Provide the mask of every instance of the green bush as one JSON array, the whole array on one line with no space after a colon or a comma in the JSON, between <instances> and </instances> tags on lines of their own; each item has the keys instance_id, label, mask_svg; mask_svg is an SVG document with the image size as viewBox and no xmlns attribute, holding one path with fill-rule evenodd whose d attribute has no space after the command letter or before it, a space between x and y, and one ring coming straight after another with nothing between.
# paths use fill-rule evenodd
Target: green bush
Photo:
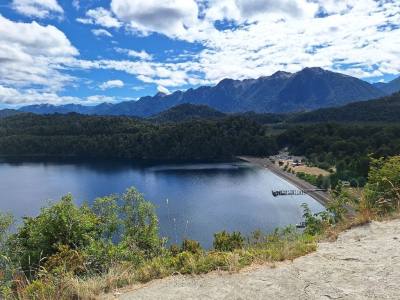
<instances>
[{"instance_id":1,"label":"green bush","mask_svg":"<svg viewBox=\"0 0 400 300\"><path fill-rule=\"evenodd\" d=\"M225 231L224 231L214 234L214 240L213 245L215 250L222 251L232 251L236 249L240 249L244 247L244 239L241 234L240 232L234 232L231 234Z\"/></svg>"},{"instance_id":2,"label":"green bush","mask_svg":"<svg viewBox=\"0 0 400 300\"><path fill-rule=\"evenodd\" d=\"M307 204L303 203L302 206L304 211L303 215L304 221L306 226L304 232L307 234L314 236L323 233L324 229L329 225L330 221L330 215L325 211L321 213L313 214Z\"/></svg>"},{"instance_id":3,"label":"green bush","mask_svg":"<svg viewBox=\"0 0 400 300\"><path fill-rule=\"evenodd\" d=\"M370 207L376 209L380 215L381 214L392 212L400 208L400 156L396 156L386 159L371 159L370 170L368 177L368 181L365 190L366 198Z\"/></svg>"},{"instance_id":4,"label":"green bush","mask_svg":"<svg viewBox=\"0 0 400 300\"><path fill-rule=\"evenodd\" d=\"M177 256L180 252L181 254L181 247L178 246L180 245L172 244L169 249L172 256Z\"/></svg>"},{"instance_id":5,"label":"green bush","mask_svg":"<svg viewBox=\"0 0 400 300\"><path fill-rule=\"evenodd\" d=\"M44 266L49 271L61 271L76 273L100 273L105 272L117 261L129 261L137 265L141 264L147 258L153 257L161 253L162 243L158 235L158 221L153 204L145 200L135 189L131 188L126 191L119 200L119 196L111 196L97 199L92 207L85 205L79 207L74 204L71 195L65 196L57 203L42 209L38 216L24 218L23 222L16 234L12 235L7 244L11 247L9 253L13 262L19 265L24 272L30 277L34 277L39 269ZM2 254L5 244L5 229L12 219L3 217L0 222L0 264L5 264ZM118 206L118 201L123 203L122 207Z\"/></svg>"},{"instance_id":6,"label":"green bush","mask_svg":"<svg viewBox=\"0 0 400 300\"><path fill-rule=\"evenodd\" d=\"M184 251L193 253L194 254L198 254L202 252L203 252L203 250L199 242L198 241L185 239L182 243L181 251L184 252Z\"/></svg>"},{"instance_id":7,"label":"green bush","mask_svg":"<svg viewBox=\"0 0 400 300\"><path fill-rule=\"evenodd\" d=\"M11 287L10 283L12 278L14 267L9 257L9 251L8 244L9 232L10 228L13 223L13 217L8 214L4 214L0 212L0 299L3 295L6 300L7 296L10 292Z\"/></svg>"},{"instance_id":8,"label":"green bush","mask_svg":"<svg viewBox=\"0 0 400 300\"><path fill-rule=\"evenodd\" d=\"M101 237L101 232L98 226L99 220L97 216L85 205L80 208L73 203L72 196L70 195L64 197L57 203L49 207L42 209L38 217L28 217L24 218L23 223L16 234L11 239L14 251L14 260L19 261L21 265L22 270L30 274L38 269L42 265L45 260L58 252L60 246L65 246L73 250L82 249Z\"/></svg>"}]
</instances>

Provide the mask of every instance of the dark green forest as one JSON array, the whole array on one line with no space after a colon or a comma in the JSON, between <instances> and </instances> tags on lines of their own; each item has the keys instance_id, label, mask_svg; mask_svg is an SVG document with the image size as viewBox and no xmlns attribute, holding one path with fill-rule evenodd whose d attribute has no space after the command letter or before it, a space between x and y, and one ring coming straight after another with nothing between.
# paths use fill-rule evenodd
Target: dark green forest
<instances>
[{"instance_id":1,"label":"dark green forest","mask_svg":"<svg viewBox=\"0 0 400 300\"><path fill-rule=\"evenodd\" d=\"M83 158L115 158L139 160L206 160L229 159L237 155L266 155L273 154L278 150L274 139L265 135L265 128L254 121L239 117L230 117L220 120L197 120L180 123L159 125L148 122L126 117L110 117L88 116L76 114L60 115L29 115L11 117L0 120L0 156L7 156L78 157Z\"/></svg>"},{"instance_id":2,"label":"dark green forest","mask_svg":"<svg viewBox=\"0 0 400 300\"><path fill-rule=\"evenodd\" d=\"M221 115L204 107L198 114L193 114L197 107L183 106L165 113L159 122L128 117L79 115L75 113L46 115L22 114L0 119L0 157L45 157L76 158L185 161L192 160L228 160L240 155L265 156L275 154L286 146L292 154L305 156L310 163L328 170L332 168L337 170L330 178L334 186L339 179L351 181L355 185L365 185L371 157L385 157L400 154L400 124L393 122L382 123L382 119L395 120L398 116L397 112L399 93L382 99L357 103L340 108L327 109L304 114L291 115L292 122L281 115L261 115L250 113L239 115ZM189 110L194 118L185 121L180 117ZM293 124L295 116L305 122ZM323 122L322 120L339 120L335 123ZM336 114L346 108L350 110L346 113ZM364 120L365 122L349 122L353 114L353 121ZM308 124L306 120L321 122ZM375 122L367 122L368 118Z\"/></svg>"},{"instance_id":3,"label":"dark green forest","mask_svg":"<svg viewBox=\"0 0 400 300\"><path fill-rule=\"evenodd\" d=\"M332 166L336 166L336 174L331 177L335 182L337 179L348 180L355 180L358 185L364 185L368 174L371 157L386 157L395 155L400 153L400 124L374 125L338 124L317 124L313 125L301 125L291 126L283 133L277 136L277 142L280 147L288 147L291 152L296 155L304 155L314 164L323 168L328 169Z\"/></svg>"},{"instance_id":4,"label":"dark green forest","mask_svg":"<svg viewBox=\"0 0 400 300\"><path fill-rule=\"evenodd\" d=\"M344 122L348 123L361 122L400 122L400 93L396 93L396 94L378 99L353 103L340 107L326 108L304 113L300 113L292 116L287 115L287 121L291 123L306 123L329 122Z\"/></svg>"}]
</instances>

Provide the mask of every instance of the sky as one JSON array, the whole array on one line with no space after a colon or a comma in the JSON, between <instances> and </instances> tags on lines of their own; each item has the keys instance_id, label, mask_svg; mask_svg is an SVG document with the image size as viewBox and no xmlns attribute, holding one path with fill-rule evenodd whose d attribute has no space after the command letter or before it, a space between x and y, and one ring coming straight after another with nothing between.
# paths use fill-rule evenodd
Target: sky
<instances>
[{"instance_id":1,"label":"sky","mask_svg":"<svg viewBox=\"0 0 400 300\"><path fill-rule=\"evenodd\" d=\"M370 82L389 81L400 75L400 0L68 0L0 0L0 108L42 103L59 104L75 103L93 105L105 102L113 103L132 100L159 92L168 93L202 85L213 85L225 78L242 79L271 75L278 70L296 72L305 67L319 67L357 77Z\"/></svg>"}]
</instances>

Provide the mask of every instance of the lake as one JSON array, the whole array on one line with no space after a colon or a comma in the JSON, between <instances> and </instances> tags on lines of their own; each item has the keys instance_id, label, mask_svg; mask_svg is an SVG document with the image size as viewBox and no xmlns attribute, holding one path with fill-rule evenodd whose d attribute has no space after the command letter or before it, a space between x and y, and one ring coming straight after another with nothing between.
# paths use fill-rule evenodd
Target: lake
<instances>
[{"instance_id":1,"label":"lake","mask_svg":"<svg viewBox=\"0 0 400 300\"><path fill-rule=\"evenodd\" d=\"M185 237L197 240L205 247L212 246L213 233L223 230L238 231L247 234L257 229L270 233L274 228L302 222L301 203L307 203L313 211L321 211L324 207L308 196L289 196L274 198L270 192L274 189L295 189L292 185L267 170L243 162L178 164L140 165L121 162L12 162L0 162L0 211L13 213L17 217L38 215L40 208L68 193L72 193L77 204L81 204L85 201L91 202L97 197L124 192L129 186L135 186L150 201L156 205L160 223L160 233L174 243L178 243Z\"/></svg>"}]
</instances>

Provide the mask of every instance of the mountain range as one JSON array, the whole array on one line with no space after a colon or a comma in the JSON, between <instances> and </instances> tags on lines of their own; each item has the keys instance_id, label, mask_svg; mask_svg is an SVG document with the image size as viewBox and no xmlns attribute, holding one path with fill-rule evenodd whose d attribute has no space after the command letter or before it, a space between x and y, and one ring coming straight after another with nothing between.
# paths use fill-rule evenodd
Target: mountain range
<instances>
[{"instance_id":1,"label":"mountain range","mask_svg":"<svg viewBox=\"0 0 400 300\"><path fill-rule=\"evenodd\" d=\"M226 114L203 105L184 104L176 106L161 113L146 119L152 122L161 123L175 123L184 122L196 119L209 120L221 119L233 116L243 117L254 121L261 124L285 123L323 123L330 122L347 123L362 122L393 123L400 122L400 92L377 99L350 103L339 107L323 108L308 112L279 114L275 113L257 113L251 112L232 114Z\"/></svg>"},{"instance_id":2,"label":"mountain range","mask_svg":"<svg viewBox=\"0 0 400 300\"><path fill-rule=\"evenodd\" d=\"M160 93L154 96L143 97L136 101L128 101L115 104L105 103L95 106L86 106L75 104L69 104L58 106L47 104L32 105L23 107L19 111L41 114L77 112L76 113L96 115L124 115L142 117L152 116L178 105L188 103L198 105L206 105L223 113L237 113L253 111L259 113L282 113L314 110L321 108L339 106L358 101L362 101L382 97L400 89L400 78L386 84L379 83L372 84L353 77L319 68L306 68L298 72L290 73L279 71L270 76L261 77L257 79L236 80L225 79L214 86L202 86L195 89L191 88L185 91L177 91L168 95Z\"/></svg>"},{"instance_id":3,"label":"mountain range","mask_svg":"<svg viewBox=\"0 0 400 300\"><path fill-rule=\"evenodd\" d=\"M400 77L397 78L387 83L385 83L379 82L374 84L374 86L385 92L387 94L392 94L397 92L400 91Z\"/></svg>"}]
</instances>

